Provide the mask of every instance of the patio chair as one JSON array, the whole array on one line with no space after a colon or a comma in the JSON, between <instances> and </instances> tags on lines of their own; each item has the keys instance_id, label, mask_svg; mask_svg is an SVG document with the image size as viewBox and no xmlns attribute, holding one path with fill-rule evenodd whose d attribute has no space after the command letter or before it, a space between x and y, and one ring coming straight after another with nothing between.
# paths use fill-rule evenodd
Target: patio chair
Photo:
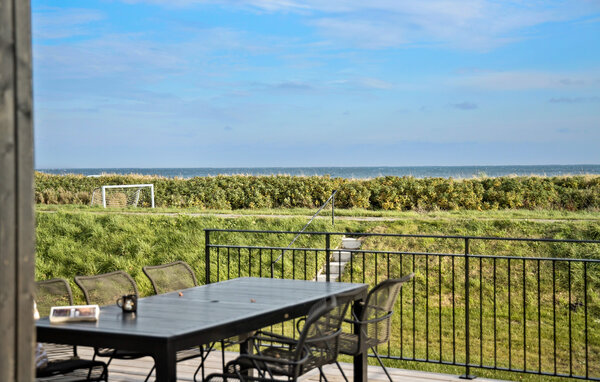
<instances>
[{"instance_id":1,"label":"patio chair","mask_svg":"<svg viewBox=\"0 0 600 382\"><path fill-rule=\"evenodd\" d=\"M71 345L67 345L47 343L42 344L48 359L48 364L40 368L36 368L36 380L42 381L45 378L63 375L73 381L108 381L108 376L107 365L100 361L80 359L77 354L77 348ZM36 282L36 303L40 316L44 317L49 315L51 307L58 306L73 305L72 291L67 281L61 278L56 278L51 280L39 281Z\"/></svg>"},{"instance_id":2,"label":"patio chair","mask_svg":"<svg viewBox=\"0 0 600 382\"><path fill-rule=\"evenodd\" d=\"M189 265L181 260L176 262L154 266L146 266L142 268L143 272L149 279L156 294L161 294L189 288L197 286L197 280L193 271ZM201 345L177 352L177 362L200 357L201 357L201 362L194 375L194 380L196 380L198 372L204 367L204 363L214 345L212 343L206 353ZM153 368L150 373L155 369Z\"/></svg>"},{"instance_id":3,"label":"patio chair","mask_svg":"<svg viewBox=\"0 0 600 382\"><path fill-rule=\"evenodd\" d=\"M321 367L335 362L338 354L339 346L339 337L343 320L351 300L350 296L338 296L316 303L310 310L307 316L297 322L297 328L299 335L297 339L269 332L260 331L250 338L255 342L256 354L244 354L227 364L225 374L214 374L208 377L212 381L234 381L236 377L241 381L274 381L283 378L287 381L297 381L299 377L316 368L320 370L320 376L328 381ZM254 378L245 377L246 372L253 369L258 372L258 376Z\"/></svg>"},{"instance_id":4,"label":"patio chair","mask_svg":"<svg viewBox=\"0 0 600 382\"><path fill-rule=\"evenodd\" d=\"M75 283L79 286L83 293L87 304L108 305L114 305L120 296L132 294L138 296L138 290L135 282L130 275L123 271L116 271L92 276L75 276ZM105 357L109 357L107 364L108 367L113 359L122 359L127 360L136 359L149 356L149 354L133 351L108 348L96 348L94 356ZM146 378L148 380L152 371Z\"/></svg>"},{"instance_id":5,"label":"patio chair","mask_svg":"<svg viewBox=\"0 0 600 382\"><path fill-rule=\"evenodd\" d=\"M389 279L380 283L370 290L364 303L361 317L355 317L351 320L343 320L346 322L360 325L360 333L356 334L344 332L340 335L340 353L354 356L367 351L371 349L391 382L393 381L377 352L376 347L381 344L388 342L390 337L393 308L403 284L414 277L414 272L408 275L398 279ZM340 363L335 361L345 380L348 381L342 369Z\"/></svg>"},{"instance_id":6,"label":"patio chair","mask_svg":"<svg viewBox=\"0 0 600 382\"><path fill-rule=\"evenodd\" d=\"M146 266L141 269L150 281L156 294L167 293L197 286L197 280L193 270L188 264L182 261L175 262L161 265L151 266ZM178 361L194 358L201 356L202 360L194 375L194 380L196 380L198 372L202 369L202 376L204 380L204 362L214 347L215 343L211 343L205 350L202 346L191 348L188 355L178 353ZM222 354L222 361L223 369L225 366L225 355L223 351L227 347L241 343L250 336L246 335L221 340ZM201 354L197 354L199 350Z\"/></svg>"}]
</instances>

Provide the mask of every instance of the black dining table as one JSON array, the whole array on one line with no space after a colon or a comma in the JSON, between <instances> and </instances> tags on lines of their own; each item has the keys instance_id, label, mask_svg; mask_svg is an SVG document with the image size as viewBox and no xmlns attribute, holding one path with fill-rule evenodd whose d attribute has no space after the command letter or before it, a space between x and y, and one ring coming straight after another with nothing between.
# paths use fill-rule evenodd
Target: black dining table
<instances>
[{"instance_id":1,"label":"black dining table","mask_svg":"<svg viewBox=\"0 0 600 382\"><path fill-rule=\"evenodd\" d=\"M47 317L36 321L37 341L96 347L102 347L145 352L155 359L157 381L176 381L176 352L193 346L207 344L221 339L243 334L307 314L312 305L324 298L344 294L353 295L355 302L366 298L368 284L260 278L247 277L228 280L169 293L151 296L139 299L136 313L125 313L117 306L102 306L99 319L95 322L74 322L51 324ZM354 358L354 382L366 381L367 369L367 357L365 353ZM353 308L357 314L361 305L356 303ZM242 351L252 351L247 345Z\"/></svg>"}]
</instances>

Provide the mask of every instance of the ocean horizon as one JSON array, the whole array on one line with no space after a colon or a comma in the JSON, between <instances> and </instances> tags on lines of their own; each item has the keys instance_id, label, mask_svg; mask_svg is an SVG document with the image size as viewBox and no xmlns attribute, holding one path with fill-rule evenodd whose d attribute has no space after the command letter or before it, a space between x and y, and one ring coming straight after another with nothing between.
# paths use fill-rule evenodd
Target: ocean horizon
<instances>
[{"instance_id":1,"label":"ocean horizon","mask_svg":"<svg viewBox=\"0 0 600 382\"><path fill-rule=\"evenodd\" d=\"M326 176L344 178L366 179L387 176L411 176L417 178L439 177L444 178L469 178L486 176L490 177L511 176L509 175L524 176L534 175L541 176L560 176L569 175L600 174L600 165L585 164L583 165L525 165L465 166L375 166L353 167L241 167L219 168L208 167L194 168L41 168L35 170L43 173L64 175L69 174L78 174L86 176L97 176L103 174L130 174L153 175L171 178L187 178L224 175L280 175L303 176Z\"/></svg>"}]
</instances>

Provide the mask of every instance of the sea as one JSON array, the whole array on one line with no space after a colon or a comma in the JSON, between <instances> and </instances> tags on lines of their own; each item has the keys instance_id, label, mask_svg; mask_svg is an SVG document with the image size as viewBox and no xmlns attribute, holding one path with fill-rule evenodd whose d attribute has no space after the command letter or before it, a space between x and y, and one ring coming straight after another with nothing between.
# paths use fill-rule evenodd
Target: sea
<instances>
[{"instance_id":1,"label":"sea","mask_svg":"<svg viewBox=\"0 0 600 382\"><path fill-rule=\"evenodd\" d=\"M242 174L247 175L281 175L304 176L328 176L336 178L344 178L365 179L386 176L411 176L417 178L439 177L444 178L471 178L475 177L526 176L532 175L547 176L594 174L600 174L600 164L584 164L582 165L515 165L505 166L501 165L487 166L409 166L389 167L385 166L353 167L246 167L224 168L71 168L37 169L37 171L52 174L80 174L86 176L98 176L102 174L131 174L154 175L171 178L177 177L184 178Z\"/></svg>"}]
</instances>

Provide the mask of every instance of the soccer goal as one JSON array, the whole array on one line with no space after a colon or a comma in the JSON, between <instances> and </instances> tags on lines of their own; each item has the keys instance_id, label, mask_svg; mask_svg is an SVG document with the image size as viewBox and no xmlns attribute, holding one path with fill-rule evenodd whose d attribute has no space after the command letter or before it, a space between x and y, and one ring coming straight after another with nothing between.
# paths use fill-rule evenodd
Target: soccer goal
<instances>
[{"instance_id":1,"label":"soccer goal","mask_svg":"<svg viewBox=\"0 0 600 382\"><path fill-rule=\"evenodd\" d=\"M92 194L91 205L102 205L104 208L109 207L117 207L138 206L155 208L154 195L154 188L153 184L136 184L134 185L107 185L94 189Z\"/></svg>"}]
</instances>

